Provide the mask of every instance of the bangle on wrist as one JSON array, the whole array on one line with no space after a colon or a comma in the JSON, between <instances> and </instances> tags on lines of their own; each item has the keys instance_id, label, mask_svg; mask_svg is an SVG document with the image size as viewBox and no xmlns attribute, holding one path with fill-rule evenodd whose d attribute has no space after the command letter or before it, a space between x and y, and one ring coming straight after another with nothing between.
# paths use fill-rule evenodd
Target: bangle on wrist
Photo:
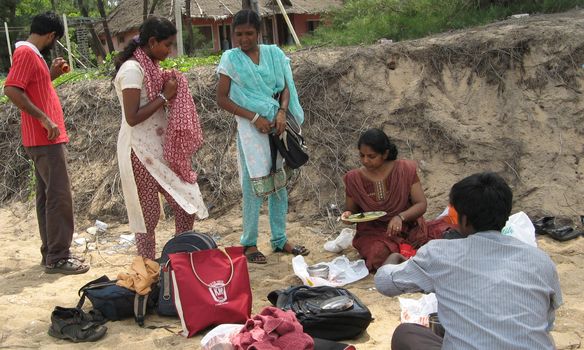
<instances>
[{"instance_id":1,"label":"bangle on wrist","mask_svg":"<svg viewBox=\"0 0 584 350\"><path fill-rule=\"evenodd\" d=\"M162 92L158 94L158 98L159 97L163 100L165 105L168 104L169 101L168 100L164 95Z\"/></svg>"},{"instance_id":2,"label":"bangle on wrist","mask_svg":"<svg viewBox=\"0 0 584 350\"><path fill-rule=\"evenodd\" d=\"M252 118L250 122L251 124L255 124L255 123L258 119L260 117L258 113L255 113L254 117Z\"/></svg>"},{"instance_id":3,"label":"bangle on wrist","mask_svg":"<svg viewBox=\"0 0 584 350\"><path fill-rule=\"evenodd\" d=\"M285 111L286 111L286 108L281 108L283 107L279 108L278 109L278 110Z\"/></svg>"},{"instance_id":4,"label":"bangle on wrist","mask_svg":"<svg viewBox=\"0 0 584 350\"><path fill-rule=\"evenodd\" d=\"M406 221L403 215L401 213L397 215L401 220L403 222L405 222Z\"/></svg>"}]
</instances>

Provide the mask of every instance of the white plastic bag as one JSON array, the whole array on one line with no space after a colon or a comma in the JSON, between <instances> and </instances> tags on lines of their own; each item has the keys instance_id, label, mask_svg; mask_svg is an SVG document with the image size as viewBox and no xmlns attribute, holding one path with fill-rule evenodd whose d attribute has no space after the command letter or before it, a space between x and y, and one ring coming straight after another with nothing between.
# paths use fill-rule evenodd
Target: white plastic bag
<instances>
[{"instance_id":1,"label":"white plastic bag","mask_svg":"<svg viewBox=\"0 0 584 350\"><path fill-rule=\"evenodd\" d=\"M352 240L355 234L355 230L350 228L345 228L341 230L339 235L335 240L329 241L324 244L324 249L330 252L337 253L341 252L342 250L346 249L351 246Z\"/></svg>"},{"instance_id":2,"label":"white plastic bag","mask_svg":"<svg viewBox=\"0 0 584 350\"><path fill-rule=\"evenodd\" d=\"M429 326L429 314L437 312L437 300L434 293L429 293L431 294L424 295L419 299L398 298L400 303L401 313L400 317L402 323L416 323L425 326Z\"/></svg>"},{"instance_id":3,"label":"white plastic bag","mask_svg":"<svg viewBox=\"0 0 584 350\"><path fill-rule=\"evenodd\" d=\"M505 227L502 229L501 234L511 236L523 242L532 246L537 247L537 244L535 234L535 228L529 217L522 211L515 214L511 215L506 223Z\"/></svg>"},{"instance_id":4,"label":"white plastic bag","mask_svg":"<svg viewBox=\"0 0 584 350\"><path fill-rule=\"evenodd\" d=\"M305 285L313 287L316 286L325 286L340 287L366 277L369 273L367 268L363 259L352 262L344 255L336 258L330 262L322 262L317 264L323 264L329 266L329 276L327 280L319 277L310 277L307 270L308 265L305 261L303 256L299 255L292 259L292 263L294 272L302 281Z\"/></svg>"},{"instance_id":5,"label":"white plastic bag","mask_svg":"<svg viewBox=\"0 0 584 350\"><path fill-rule=\"evenodd\" d=\"M201 346L203 350L234 350L235 348L232 344L230 340L231 336L239 332L243 326L242 324L221 324L210 331L202 338L201 342Z\"/></svg>"}]
</instances>

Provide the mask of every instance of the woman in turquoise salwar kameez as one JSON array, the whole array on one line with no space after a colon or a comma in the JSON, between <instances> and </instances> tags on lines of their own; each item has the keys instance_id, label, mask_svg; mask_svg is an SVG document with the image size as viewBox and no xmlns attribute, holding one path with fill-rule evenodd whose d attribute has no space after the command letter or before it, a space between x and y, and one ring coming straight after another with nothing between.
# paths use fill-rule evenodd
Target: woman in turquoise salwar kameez
<instances>
[{"instance_id":1,"label":"woman in turquoise salwar kameez","mask_svg":"<svg viewBox=\"0 0 584 350\"><path fill-rule=\"evenodd\" d=\"M238 47L224 52L218 67L219 82L217 90L217 101L219 106L235 116L238 127L237 140L239 172L243 195L243 233L240 240L249 262L256 263L267 263L266 257L257 248L259 214L264 198L268 199L269 218L271 233L271 246L274 251L306 256L310 252L303 246L290 244L286 235L286 218L288 207L287 183L293 171L284 167L279 154L275 173L271 173L272 163L268 135L270 133L280 134L285 130L287 109L301 125L304 119L304 113L299 103L298 96L293 79L289 61L281 49L274 45L258 45L258 34L260 30L260 17L252 10L242 10L235 15L232 25L234 41Z\"/></svg>"}]
</instances>

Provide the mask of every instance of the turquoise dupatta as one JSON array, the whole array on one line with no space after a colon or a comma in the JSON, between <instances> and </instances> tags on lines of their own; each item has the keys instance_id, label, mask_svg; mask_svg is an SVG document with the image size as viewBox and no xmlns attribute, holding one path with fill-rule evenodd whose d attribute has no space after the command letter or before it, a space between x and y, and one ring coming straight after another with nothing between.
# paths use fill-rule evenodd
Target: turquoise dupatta
<instances>
[{"instance_id":1,"label":"turquoise dupatta","mask_svg":"<svg viewBox=\"0 0 584 350\"><path fill-rule=\"evenodd\" d=\"M304 120L304 112L299 102L298 95L293 79L289 60L281 49L275 45L259 45L259 64L257 65L241 50L237 48L224 52L217 69L217 73L227 75L231 80L229 95L230 99L238 105L273 121L279 107L279 102L272 97L283 90L286 85L290 93L289 111L301 125ZM256 195L266 195L286 186L287 178L291 172L282 168L282 159L278 155L277 170L275 174L271 174L271 157L268 136L259 132L249 120L237 116L239 146L246 161L238 164L245 164L250 175L252 186Z\"/></svg>"}]
</instances>

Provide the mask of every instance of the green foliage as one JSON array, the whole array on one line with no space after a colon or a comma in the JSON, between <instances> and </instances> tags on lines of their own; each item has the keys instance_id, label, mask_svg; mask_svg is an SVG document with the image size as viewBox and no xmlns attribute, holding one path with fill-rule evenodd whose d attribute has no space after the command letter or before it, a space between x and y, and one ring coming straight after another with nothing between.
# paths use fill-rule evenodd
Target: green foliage
<instances>
[{"instance_id":1,"label":"green foliage","mask_svg":"<svg viewBox=\"0 0 584 350\"><path fill-rule=\"evenodd\" d=\"M53 86L56 87L66 83L71 83L80 81L102 79L111 79L114 71L114 59L118 52L115 52L107 55L104 64L100 65L98 69L76 69L68 73L62 75L53 81ZM161 62L161 66L166 69L176 69L182 72L185 72L196 66L213 65L217 65L221 57L219 54L216 54L205 57L195 57L183 56L175 58L170 58ZM0 89L0 104L8 102L8 98L3 95L3 89ZM0 82L0 86L3 86L5 79L1 79Z\"/></svg>"},{"instance_id":2,"label":"green foliage","mask_svg":"<svg viewBox=\"0 0 584 350\"><path fill-rule=\"evenodd\" d=\"M4 95L4 83L6 79L4 78L2 79L0 79L0 104L3 104L8 102L9 101L7 96Z\"/></svg>"},{"instance_id":3,"label":"green foliage","mask_svg":"<svg viewBox=\"0 0 584 350\"><path fill-rule=\"evenodd\" d=\"M216 54L203 57L199 57L181 56L179 57L166 59L165 61L159 62L161 66L166 69L176 69L182 72L185 72L196 66L213 65L218 64L220 59L220 55Z\"/></svg>"},{"instance_id":4,"label":"green foliage","mask_svg":"<svg viewBox=\"0 0 584 350\"><path fill-rule=\"evenodd\" d=\"M324 44L341 45L370 44L381 38L387 38L396 41L417 38L444 31L479 25L503 19L513 14L522 13L547 13L563 11L578 6L584 5L584 0L347 0L342 8L332 12L324 21L330 24L318 27L314 35L304 38L305 43L309 45L320 45Z\"/></svg>"},{"instance_id":5,"label":"green foliage","mask_svg":"<svg viewBox=\"0 0 584 350\"><path fill-rule=\"evenodd\" d=\"M104 75L102 73L99 69L93 69L83 70L77 69L73 71L62 75L53 81L53 86L57 87L63 84L81 81L111 78L110 76Z\"/></svg>"}]
</instances>

